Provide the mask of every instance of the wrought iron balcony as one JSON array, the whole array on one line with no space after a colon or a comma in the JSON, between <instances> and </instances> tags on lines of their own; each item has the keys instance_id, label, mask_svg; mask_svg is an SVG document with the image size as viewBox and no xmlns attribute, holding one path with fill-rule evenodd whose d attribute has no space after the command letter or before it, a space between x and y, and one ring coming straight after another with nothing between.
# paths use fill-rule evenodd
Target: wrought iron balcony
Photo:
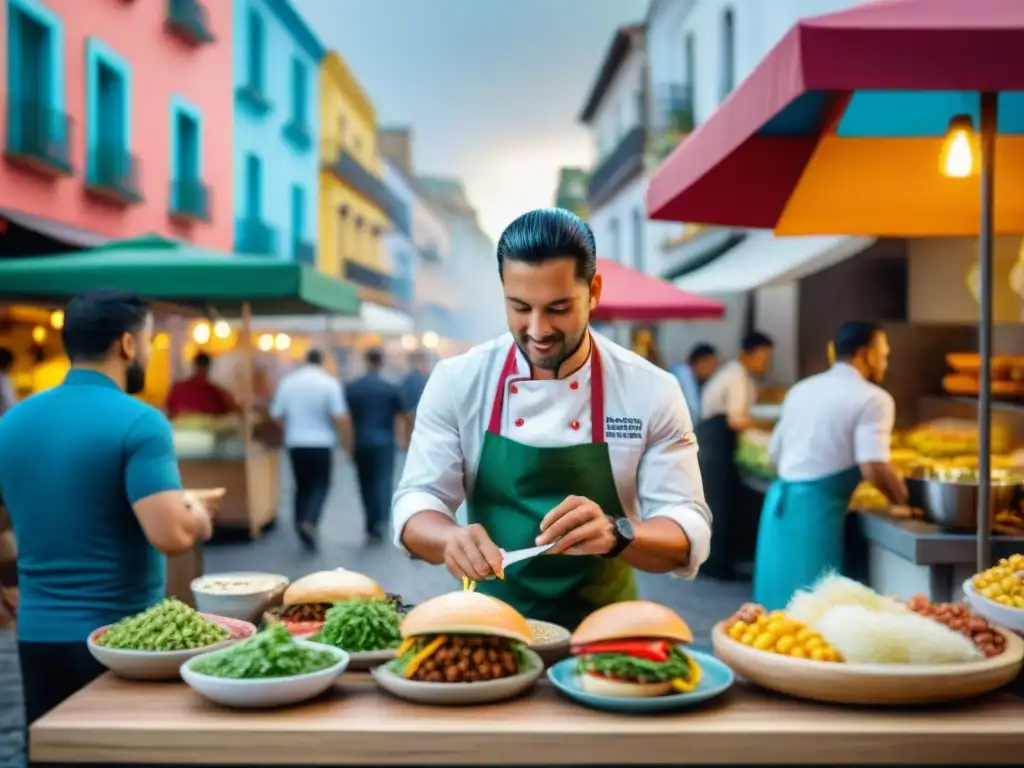
<instances>
[{"instance_id":1,"label":"wrought iron balcony","mask_svg":"<svg viewBox=\"0 0 1024 768\"><path fill-rule=\"evenodd\" d=\"M74 172L71 163L69 138L73 131L73 121L69 116L36 99L11 99L8 104L7 117L7 139L4 154L10 160L47 175L70 175Z\"/></svg>"},{"instance_id":2,"label":"wrought iron balcony","mask_svg":"<svg viewBox=\"0 0 1024 768\"><path fill-rule=\"evenodd\" d=\"M260 219L251 217L236 221L236 249L239 253L255 255L272 256L277 255L277 233L275 229Z\"/></svg>"},{"instance_id":3,"label":"wrought iron balcony","mask_svg":"<svg viewBox=\"0 0 1024 768\"><path fill-rule=\"evenodd\" d=\"M588 186L588 204L591 209L599 207L643 171L646 136L646 129L639 124L627 133L612 152L598 164L591 175Z\"/></svg>"},{"instance_id":4,"label":"wrought iron balcony","mask_svg":"<svg viewBox=\"0 0 1024 768\"><path fill-rule=\"evenodd\" d=\"M293 251L292 255L295 262L311 266L316 266L316 250L314 245L308 241L298 240L293 243Z\"/></svg>"},{"instance_id":5,"label":"wrought iron balcony","mask_svg":"<svg viewBox=\"0 0 1024 768\"><path fill-rule=\"evenodd\" d=\"M171 183L169 211L172 217L186 221L210 221L210 190L208 186L199 180L179 180L175 179Z\"/></svg>"},{"instance_id":6,"label":"wrought iron balcony","mask_svg":"<svg viewBox=\"0 0 1024 768\"><path fill-rule=\"evenodd\" d=\"M196 46L213 42L215 38L210 30L206 7L198 0L167 0L167 16L165 23L167 29L185 42Z\"/></svg>"},{"instance_id":7,"label":"wrought iron balcony","mask_svg":"<svg viewBox=\"0 0 1024 768\"><path fill-rule=\"evenodd\" d=\"M86 190L91 194L122 205L138 203L142 201L140 162L138 158L120 145L100 145L90 148L87 161Z\"/></svg>"},{"instance_id":8,"label":"wrought iron balcony","mask_svg":"<svg viewBox=\"0 0 1024 768\"><path fill-rule=\"evenodd\" d=\"M376 204L389 218L399 230L408 235L411 230L408 209L387 187L383 180L363 166L361 162L337 142L328 141L324 143L322 155L323 166L327 170Z\"/></svg>"},{"instance_id":9,"label":"wrought iron balcony","mask_svg":"<svg viewBox=\"0 0 1024 768\"><path fill-rule=\"evenodd\" d=\"M283 137L287 141L298 151L304 153L308 151L313 143L313 137L311 128L303 122L299 122L292 120L283 126L282 133Z\"/></svg>"},{"instance_id":10,"label":"wrought iron balcony","mask_svg":"<svg viewBox=\"0 0 1024 768\"><path fill-rule=\"evenodd\" d=\"M374 290L391 293L394 279L388 274L346 259L344 268L345 272L345 278L357 285Z\"/></svg>"},{"instance_id":11,"label":"wrought iron balcony","mask_svg":"<svg viewBox=\"0 0 1024 768\"><path fill-rule=\"evenodd\" d=\"M647 167L655 167L671 153L675 148L695 127L695 119L693 105L693 88L686 84L674 84L662 88L656 96L653 120L653 129L647 146L646 161Z\"/></svg>"}]
</instances>

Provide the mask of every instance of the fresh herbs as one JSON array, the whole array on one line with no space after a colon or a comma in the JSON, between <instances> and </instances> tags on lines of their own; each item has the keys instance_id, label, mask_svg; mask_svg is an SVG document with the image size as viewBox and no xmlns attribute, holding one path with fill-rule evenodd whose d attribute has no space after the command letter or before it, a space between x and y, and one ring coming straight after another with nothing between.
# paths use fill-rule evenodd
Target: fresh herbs
<instances>
[{"instance_id":1,"label":"fresh herbs","mask_svg":"<svg viewBox=\"0 0 1024 768\"><path fill-rule=\"evenodd\" d=\"M315 639L319 642L341 648L350 652L367 652L394 649L401 643L401 615L391 602L375 599L356 599L337 603L327 611L324 625Z\"/></svg>"},{"instance_id":2,"label":"fresh herbs","mask_svg":"<svg viewBox=\"0 0 1024 768\"><path fill-rule=\"evenodd\" d=\"M673 646L666 661L657 661L619 653L603 653L581 656L578 661L578 672L583 673L590 673L621 680L640 683L668 682L679 678L689 680L691 673L691 662L684 652Z\"/></svg>"},{"instance_id":3,"label":"fresh herbs","mask_svg":"<svg viewBox=\"0 0 1024 768\"><path fill-rule=\"evenodd\" d=\"M209 656L195 660L190 667L194 672L213 677L237 679L260 679L289 677L321 671L338 663L338 658L328 650L312 648L303 645L290 635L284 626L276 625L250 638Z\"/></svg>"},{"instance_id":4,"label":"fresh herbs","mask_svg":"<svg viewBox=\"0 0 1024 768\"><path fill-rule=\"evenodd\" d=\"M168 598L141 613L125 619L113 625L96 640L97 644L110 649L144 651L176 651L202 648L229 639L231 634L224 628L208 620L187 605L173 598Z\"/></svg>"}]
</instances>

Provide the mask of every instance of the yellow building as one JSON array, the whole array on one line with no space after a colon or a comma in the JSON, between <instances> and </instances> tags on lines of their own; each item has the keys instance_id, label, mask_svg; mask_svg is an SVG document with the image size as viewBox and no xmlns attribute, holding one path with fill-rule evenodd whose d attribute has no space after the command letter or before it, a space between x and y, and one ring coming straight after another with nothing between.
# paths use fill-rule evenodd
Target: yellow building
<instances>
[{"instance_id":1,"label":"yellow building","mask_svg":"<svg viewBox=\"0 0 1024 768\"><path fill-rule=\"evenodd\" d=\"M321 155L319 268L326 273L343 277L359 286L361 299L382 304L392 304L391 277L387 268L385 236L392 224L396 202L382 179L382 160L379 152L375 110L367 95L348 67L336 52L331 51L324 59L321 81L321 98L322 142Z\"/></svg>"}]
</instances>

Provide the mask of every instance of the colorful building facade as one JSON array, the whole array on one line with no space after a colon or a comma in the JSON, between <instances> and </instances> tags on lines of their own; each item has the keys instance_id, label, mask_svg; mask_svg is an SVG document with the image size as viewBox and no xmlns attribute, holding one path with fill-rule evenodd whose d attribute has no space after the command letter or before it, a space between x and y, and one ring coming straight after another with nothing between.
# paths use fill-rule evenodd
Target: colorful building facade
<instances>
[{"instance_id":1,"label":"colorful building facade","mask_svg":"<svg viewBox=\"0 0 1024 768\"><path fill-rule=\"evenodd\" d=\"M386 305L394 304L392 276L388 269L385 236L393 226L408 235L410 228L409 211L388 188L384 180L382 158L379 150L375 108L349 67L333 50L324 59L321 80L321 111L322 131L320 185L320 267L324 272L344 277L358 285L364 300Z\"/></svg>"},{"instance_id":2,"label":"colorful building facade","mask_svg":"<svg viewBox=\"0 0 1024 768\"><path fill-rule=\"evenodd\" d=\"M288 0L234 0L230 3L234 26L233 89L234 132L234 249L239 252L315 264L319 218L318 189L320 106L320 65L326 51ZM218 5L229 6L227 0L218 0Z\"/></svg>"},{"instance_id":3,"label":"colorful building facade","mask_svg":"<svg viewBox=\"0 0 1024 768\"><path fill-rule=\"evenodd\" d=\"M231 140L232 104L225 96L231 90L232 14L229 4L207 0L169 0L165 2L126 2L122 0L0 0L0 110L0 211L5 233L18 235L0 239L0 252L49 252L152 231L223 251L232 248L233 159L223 150Z\"/></svg>"},{"instance_id":4,"label":"colorful building facade","mask_svg":"<svg viewBox=\"0 0 1024 768\"><path fill-rule=\"evenodd\" d=\"M587 196L588 173L583 168L562 167L559 172L559 178L555 196L555 206L569 210L582 218L586 219L588 215Z\"/></svg>"}]
</instances>

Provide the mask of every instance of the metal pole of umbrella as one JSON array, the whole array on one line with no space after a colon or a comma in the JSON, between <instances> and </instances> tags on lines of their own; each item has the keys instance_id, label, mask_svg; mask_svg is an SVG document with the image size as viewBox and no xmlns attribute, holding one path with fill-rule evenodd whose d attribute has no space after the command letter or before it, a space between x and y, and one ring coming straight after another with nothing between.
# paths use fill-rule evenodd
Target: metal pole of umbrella
<instances>
[{"instance_id":1,"label":"metal pole of umbrella","mask_svg":"<svg viewBox=\"0 0 1024 768\"><path fill-rule=\"evenodd\" d=\"M991 476L991 405L993 305L994 171L998 110L998 93L982 92L980 99L980 218L979 231L979 287L980 309L979 332L980 380L978 407L979 450L977 560L977 571L982 571L991 566L991 529L992 511Z\"/></svg>"}]
</instances>

